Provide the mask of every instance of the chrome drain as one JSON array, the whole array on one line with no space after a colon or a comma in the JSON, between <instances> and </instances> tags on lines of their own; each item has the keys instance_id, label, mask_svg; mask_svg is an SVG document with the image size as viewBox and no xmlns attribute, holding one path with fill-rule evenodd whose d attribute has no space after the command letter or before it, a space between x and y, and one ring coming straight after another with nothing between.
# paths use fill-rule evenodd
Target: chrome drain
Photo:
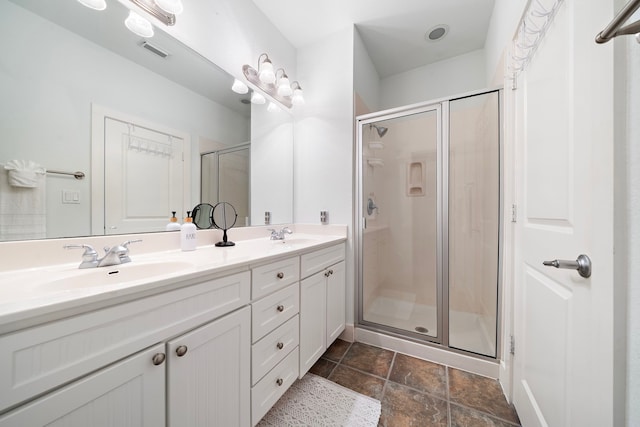
<instances>
[{"instance_id":1,"label":"chrome drain","mask_svg":"<svg viewBox=\"0 0 640 427\"><path fill-rule=\"evenodd\" d=\"M416 328L415 326L415 331L419 332L420 333L427 333L429 332L427 328L421 326L417 326Z\"/></svg>"}]
</instances>

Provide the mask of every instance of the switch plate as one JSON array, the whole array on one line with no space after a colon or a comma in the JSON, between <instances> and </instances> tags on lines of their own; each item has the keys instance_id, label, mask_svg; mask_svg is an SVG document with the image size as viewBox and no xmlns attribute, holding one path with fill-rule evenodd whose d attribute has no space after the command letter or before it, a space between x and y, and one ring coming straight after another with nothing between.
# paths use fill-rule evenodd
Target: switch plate
<instances>
[{"instance_id":1,"label":"switch plate","mask_svg":"<svg viewBox=\"0 0 640 427\"><path fill-rule=\"evenodd\" d=\"M62 190L62 203L65 204L80 204L80 193L79 191L71 190Z\"/></svg>"}]
</instances>

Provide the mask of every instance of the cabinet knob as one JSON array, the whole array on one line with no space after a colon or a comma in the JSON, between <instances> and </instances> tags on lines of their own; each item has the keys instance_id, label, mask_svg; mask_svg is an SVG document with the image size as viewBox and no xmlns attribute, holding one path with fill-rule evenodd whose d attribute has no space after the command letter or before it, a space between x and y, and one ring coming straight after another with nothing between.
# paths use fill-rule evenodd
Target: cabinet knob
<instances>
[{"instance_id":1,"label":"cabinet knob","mask_svg":"<svg viewBox=\"0 0 640 427\"><path fill-rule=\"evenodd\" d=\"M283 349L284 345L284 343L280 342L277 343L277 347L279 350Z\"/></svg>"},{"instance_id":2,"label":"cabinet knob","mask_svg":"<svg viewBox=\"0 0 640 427\"><path fill-rule=\"evenodd\" d=\"M283 279L284 277L284 273L282 272L278 272L276 276L277 276L278 279Z\"/></svg>"},{"instance_id":3,"label":"cabinet knob","mask_svg":"<svg viewBox=\"0 0 640 427\"><path fill-rule=\"evenodd\" d=\"M152 359L152 363L157 366L162 364L165 360L166 359L166 355L163 353L157 353L153 355Z\"/></svg>"},{"instance_id":4,"label":"cabinet knob","mask_svg":"<svg viewBox=\"0 0 640 427\"><path fill-rule=\"evenodd\" d=\"M325 271L324 275L325 277L329 277L330 275L329 271Z\"/></svg>"},{"instance_id":5,"label":"cabinet knob","mask_svg":"<svg viewBox=\"0 0 640 427\"><path fill-rule=\"evenodd\" d=\"M283 379L282 378L278 378L276 381L276 383L278 386L282 386L283 382Z\"/></svg>"},{"instance_id":6,"label":"cabinet knob","mask_svg":"<svg viewBox=\"0 0 640 427\"><path fill-rule=\"evenodd\" d=\"M182 345L176 348L176 353L178 357L180 357L184 356L187 352L188 350L187 346Z\"/></svg>"},{"instance_id":7,"label":"cabinet knob","mask_svg":"<svg viewBox=\"0 0 640 427\"><path fill-rule=\"evenodd\" d=\"M329 271L329 275L332 275L334 272L331 268Z\"/></svg>"},{"instance_id":8,"label":"cabinet knob","mask_svg":"<svg viewBox=\"0 0 640 427\"><path fill-rule=\"evenodd\" d=\"M284 310L284 306L282 305L278 305L277 307L277 311L279 312L283 312Z\"/></svg>"}]
</instances>

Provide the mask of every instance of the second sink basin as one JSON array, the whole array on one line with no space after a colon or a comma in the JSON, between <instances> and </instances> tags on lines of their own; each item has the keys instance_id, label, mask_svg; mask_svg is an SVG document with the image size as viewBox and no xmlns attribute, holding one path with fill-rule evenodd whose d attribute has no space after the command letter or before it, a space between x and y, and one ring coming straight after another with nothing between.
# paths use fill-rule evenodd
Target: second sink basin
<instances>
[{"instance_id":1,"label":"second sink basin","mask_svg":"<svg viewBox=\"0 0 640 427\"><path fill-rule=\"evenodd\" d=\"M62 278L40 284L43 290L69 290L81 288L97 287L126 282L129 282L171 274L178 273L193 267L189 262L175 261L169 262L160 262L136 264L130 263L105 267L100 267L92 269L78 270L74 274L70 274Z\"/></svg>"}]
</instances>

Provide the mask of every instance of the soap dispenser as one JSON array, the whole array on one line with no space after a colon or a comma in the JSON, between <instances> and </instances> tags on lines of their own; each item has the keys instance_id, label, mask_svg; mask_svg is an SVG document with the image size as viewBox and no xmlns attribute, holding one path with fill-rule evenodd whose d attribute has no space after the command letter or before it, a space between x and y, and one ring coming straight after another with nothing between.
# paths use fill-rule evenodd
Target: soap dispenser
<instances>
[{"instance_id":1,"label":"soap dispenser","mask_svg":"<svg viewBox=\"0 0 640 427\"><path fill-rule=\"evenodd\" d=\"M181 230L181 226L178 222L177 218L176 217L176 211L172 211L172 218L171 216L170 221L166 226L166 231L176 231Z\"/></svg>"},{"instance_id":2,"label":"soap dispenser","mask_svg":"<svg viewBox=\"0 0 640 427\"><path fill-rule=\"evenodd\" d=\"M195 224L193 224L191 216L191 211L187 211L187 217L184 218L184 222L180 228L181 232L181 249L184 251L192 251L196 249L197 242L196 235L196 228Z\"/></svg>"}]
</instances>

